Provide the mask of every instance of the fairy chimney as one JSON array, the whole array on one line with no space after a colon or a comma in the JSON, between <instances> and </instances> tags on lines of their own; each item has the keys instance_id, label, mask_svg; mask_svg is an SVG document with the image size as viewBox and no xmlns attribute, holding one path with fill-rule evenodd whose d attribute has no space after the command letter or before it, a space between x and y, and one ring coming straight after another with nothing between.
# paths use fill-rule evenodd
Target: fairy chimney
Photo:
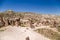
<instances>
[{"instance_id":1,"label":"fairy chimney","mask_svg":"<svg viewBox=\"0 0 60 40\"><path fill-rule=\"evenodd\" d=\"M20 18L15 18L15 26L19 26L20 24Z\"/></svg>"}]
</instances>

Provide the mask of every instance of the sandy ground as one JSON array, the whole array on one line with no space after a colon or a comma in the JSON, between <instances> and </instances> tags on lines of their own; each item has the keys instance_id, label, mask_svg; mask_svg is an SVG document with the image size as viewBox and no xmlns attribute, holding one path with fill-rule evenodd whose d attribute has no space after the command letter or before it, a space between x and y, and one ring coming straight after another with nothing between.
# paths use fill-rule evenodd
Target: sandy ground
<instances>
[{"instance_id":1,"label":"sandy ground","mask_svg":"<svg viewBox=\"0 0 60 40\"><path fill-rule=\"evenodd\" d=\"M0 40L26 40L26 37L29 37L30 40L51 40L47 38L42 35L35 32L29 28L28 29L24 27L16 27L8 26L10 27L6 27L5 31L1 31L0 34Z\"/></svg>"}]
</instances>

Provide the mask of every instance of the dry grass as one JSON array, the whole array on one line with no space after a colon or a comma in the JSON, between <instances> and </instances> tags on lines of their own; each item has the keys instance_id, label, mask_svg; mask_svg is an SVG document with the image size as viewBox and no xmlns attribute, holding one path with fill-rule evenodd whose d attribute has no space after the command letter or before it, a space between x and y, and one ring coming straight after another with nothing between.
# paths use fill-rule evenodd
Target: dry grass
<instances>
[{"instance_id":1,"label":"dry grass","mask_svg":"<svg viewBox=\"0 0 60 40\"><path fill-rule=\"evenodd\" d=\"M43 28L41 29L34 30L37 32L45 36L46 37L47 37L53 40L60 40L60 34L58 34L58 33L48 29Z\"/></svg>"}]
</instances>

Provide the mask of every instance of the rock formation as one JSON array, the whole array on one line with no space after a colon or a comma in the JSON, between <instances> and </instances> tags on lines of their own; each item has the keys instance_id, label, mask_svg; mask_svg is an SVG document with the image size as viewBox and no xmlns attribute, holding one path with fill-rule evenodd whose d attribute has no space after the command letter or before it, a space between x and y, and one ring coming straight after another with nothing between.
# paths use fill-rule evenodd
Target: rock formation
<instances>
[{"instance_id":1,"label":"rock formation","mask_svg":"<svg viewBox=\"0 0 60 40\"><path fill-rule=\"evenodd\" d=\"M41 14L37 14L28 12L15 12L11 10L10 10L0 13L0 27L4 26L13 25L26 27L31 27L32 28L40 26L39 27L42 25L53 27L55 27L60 26L60 17L59 16L51 15L46 14L48 15Z\"/></svg>"}]
</instances>

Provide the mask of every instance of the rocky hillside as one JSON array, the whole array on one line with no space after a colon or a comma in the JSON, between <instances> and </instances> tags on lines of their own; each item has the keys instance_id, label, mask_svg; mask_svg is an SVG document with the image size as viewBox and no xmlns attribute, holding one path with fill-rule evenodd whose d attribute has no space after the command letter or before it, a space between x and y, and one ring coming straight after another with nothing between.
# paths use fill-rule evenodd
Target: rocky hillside
<instances>
[{"instance_id":1,"label":"rocky hillside","mask_svg":"<svg viewBox=\"0 0 60 40\"><path fill-rule=\"evenodd\" d=\"M60 16L57 16L57 15L49 15L49 14L36 14L36 13L31 13L31 12L14 12L14 11L10 10L3 12L0 13L0 28L5 27L11 25L11 26L21 26L22 27L38 28L33 31L39 32L37 32L51 39L53 39L53 40L60 40L60 39L57 39L60 38ZM43 26L45 26L44 28ZM57 38L57 37L59 37ZM46 28L47 28L47 29ZM59 36L58 36L59 35Z\"/></svg>"}]
</instances>

